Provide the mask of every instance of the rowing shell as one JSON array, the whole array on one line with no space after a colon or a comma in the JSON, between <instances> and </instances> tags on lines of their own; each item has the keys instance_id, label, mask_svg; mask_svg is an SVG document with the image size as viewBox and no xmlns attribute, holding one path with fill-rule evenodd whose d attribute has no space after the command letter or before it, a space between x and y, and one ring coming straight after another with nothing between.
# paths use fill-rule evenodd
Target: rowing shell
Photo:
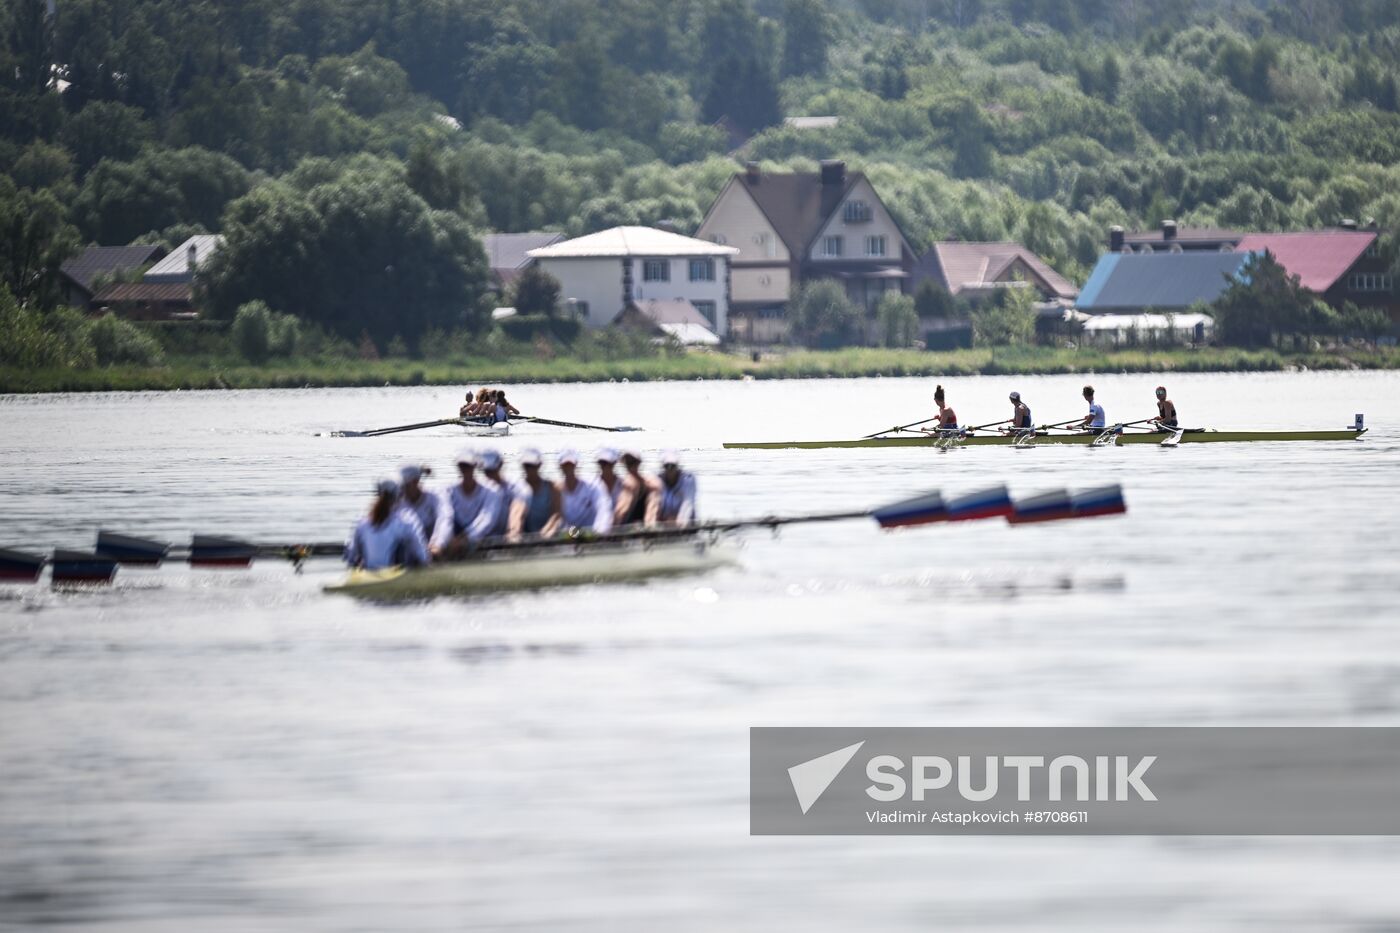
<instances>
[{"instance_id":1,"label":"rowing shell","mask_svg":"<svg viewBox=\"0 0 1400 933\"><path fill-rule=\"evenodd\" d=\"M742 442L722 444L725 449L743 449L923 447L947 446L950 440L960 446L1016 446L1018 435L977 435L953 439L920 433L900 436L831 441ZM1208 443L1299 441L1341 441L1358 440L1367 430L1363 428L1327 431L1184 431L1180 437L1180 443ZM1050 443L1089 445L1100 435L1093 433L1054 434L1040 433L1028 442L1037 445ZM1125 432L1117 436L1118 444L1159 444L1171 434ZM1023 447L1027 442L1024 435L1020 435Z\"/></svg>"},{"instance_id":2,"label":"rowing shell","mask_svg":"<svg viewBox=\"0 0 1400 933\"><path fill-rule=\"evenodd\" d=\"M495 422L486 419L470 418L463 418L461 422L464 432L470 436L482 436L501 437L508 436L510 432L510 423L505 421Z\"/></svg>"},{"instance_id":3,"label":"rowing shell","mask_svg":"<svg viewBox=\"0 0 1400 933\"><path fill-rule=\"evenodd\" d=\"M344 582L326 587L324 591L375 600L408 600L444 596L635 580L661 576L694 574L737 563L729 549L700 541L642 547L613 547L574 554L475 560L440 564L420 569L393 568L377 571L353 570Z\"/></svg>"}]
</instances>

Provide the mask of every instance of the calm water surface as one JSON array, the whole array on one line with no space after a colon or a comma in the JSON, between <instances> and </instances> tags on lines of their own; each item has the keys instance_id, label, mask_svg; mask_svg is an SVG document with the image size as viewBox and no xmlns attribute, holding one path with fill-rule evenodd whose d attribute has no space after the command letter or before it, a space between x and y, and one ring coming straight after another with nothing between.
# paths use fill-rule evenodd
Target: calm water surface
<instances>
[{"instance_id":1,"label":"calm water surface","mask_svg":"<svg viewBox=\"0 0 1400 933\"><path fill-rule=\"evenodd\" d=\"M1400 375L1370 373L1176 376L1168 384L1185 421L1225 428L1344 427L1361 411L1374 429L1362 443L955 450L722 451L721 440L852 437L928 415L934 381L902 379L530 386L512 392L520 407L564 420L645 425L647 433L617 436L654 452L675 445L698 475L707 518L862 507L933 487L954 493L1005 480L1016 494L1121 481L1132 509L1126 517L1019 529L989 522L885 534L857 522L748 535L737 568L707 576L386 608L320 594L339 572L325 561L301 575L272 562L248 572L128 571L101 593L0 586L0 927L100 930L845 929L1383 929L1400 923L1400 841L1381 839L750 838L747 834L747 729L754 725L1400 725L1400 619L1394 607L1400 559ZM368 481L413 458L445 470L464 438L448 429L370 439L318 438L317 432L430 420L455 410L456 390L391 389L0 397L0 545L89 546L98 527L182 540L195 530L273 541L341 539L366 502ZM950 380L950 402L972 424L1006 416L1006 392L1019 388L1041 422L1077 415L1081 376ZM1095 376L1100 398L1114 421L1152 413L1152 376ZM499 447L592 448L602 436L526 426Z\"/></svg>"}]
</instances>

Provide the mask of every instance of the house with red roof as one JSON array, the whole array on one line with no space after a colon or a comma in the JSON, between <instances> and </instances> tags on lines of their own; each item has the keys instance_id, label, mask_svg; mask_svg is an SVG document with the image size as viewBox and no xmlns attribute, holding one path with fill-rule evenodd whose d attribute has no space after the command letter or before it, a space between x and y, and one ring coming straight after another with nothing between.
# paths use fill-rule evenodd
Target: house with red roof
<instances>
[{"instance_id":1,"label":"house with red roof","mask_svg":"<svg viewBox=\"0 0 1400 933\"><path fill-rule=\"evenodd\" d=\"M1387 312L1392 321L1400 322L1400 302L1396 299L1395 281L1388 265L1380 255L1377 232L1373 230L1355 230L1343 228L1309 232L1246 234L1235 247L1237 252L1270 252L1287 272L1298 277L1301 285L1337 308L1349 301L1357 306L1378 308Z\"/></svg>"}]
</instances>

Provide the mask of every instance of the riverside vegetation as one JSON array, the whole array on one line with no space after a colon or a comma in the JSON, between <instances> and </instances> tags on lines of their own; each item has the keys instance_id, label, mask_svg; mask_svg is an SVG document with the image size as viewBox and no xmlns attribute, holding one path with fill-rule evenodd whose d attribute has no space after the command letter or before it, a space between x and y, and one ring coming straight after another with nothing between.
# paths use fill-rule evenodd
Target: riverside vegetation
<instances>
[{"instance_id":1,"label":"riverside vegetation","mask_svg":"<svg viewBox=\"0 0 1400 933\"><path fill-rule=\"evenodd\" d=\"M433 0L406 6L388 0L219 3L166 0L71 0L50 17L46 0L11 0L0 12L0 289L14 298L0 343L0 380L11 388L189 385L438 380L444 334L455 345L452 367L512 378L616 377L620 371L673 375L888 370L892 367L1085 366L1093 351L991 349L1029 341L1024 314L1001 308L974 321L975 350L950 356L846 351L828 358L793 351L760 363L710 354L685 356L624 338L577 337L555 320L514 336L493 325L482 232L554 229L574 236L622 223L670 222L689 231L742 158L776 172L839 157L868 174L918 251L937 239L1018 240L1079 282L1102 250L1107 226L1153 227L1161 220L1265 230L1313 229L1347 217L1378 222L1383 254L1400 274L1400 5L1383 0L1327 4L1248 0L1155 4L1100 0ZM84 322L58 307L58 265L84 244L175 243L204 230L224 233L226 244L200 271L196 285L206 315L223 323L222 346L122 322ZM1276 308L1233 296L1220 337L1260 350L1149 353L1155 362L1289 365L1291 347L1336 338L1379 338L1385 322L1286 301ZM882 310L870 327L852 327L841 308L798 319L797 340L817 347L859 340L904 346L931 300ZM1387 365L1388 350L1345 350L1304 365ZM816 132L783 124L787 115L837 115L839 125ZM1132 367L1133 353L1101 368Z\"/></svg>"}]
</instances>

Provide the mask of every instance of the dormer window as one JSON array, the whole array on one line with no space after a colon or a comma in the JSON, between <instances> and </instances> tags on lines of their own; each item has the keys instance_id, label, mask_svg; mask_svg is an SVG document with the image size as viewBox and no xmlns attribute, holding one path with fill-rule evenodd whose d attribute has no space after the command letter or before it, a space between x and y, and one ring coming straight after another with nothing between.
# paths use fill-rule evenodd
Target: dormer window
<instances>
[{"instance_id":1,"label":"dormer window","mask_svg":"<svg viewBox=\"0 0 1400 933\"><path fill-rule=\"evenodd\" d=\"M851 200L844 203L843 218L846 223L863 223L870 222L874 216L870 204L862 200Z\"/></svg>"}]
</instances>

